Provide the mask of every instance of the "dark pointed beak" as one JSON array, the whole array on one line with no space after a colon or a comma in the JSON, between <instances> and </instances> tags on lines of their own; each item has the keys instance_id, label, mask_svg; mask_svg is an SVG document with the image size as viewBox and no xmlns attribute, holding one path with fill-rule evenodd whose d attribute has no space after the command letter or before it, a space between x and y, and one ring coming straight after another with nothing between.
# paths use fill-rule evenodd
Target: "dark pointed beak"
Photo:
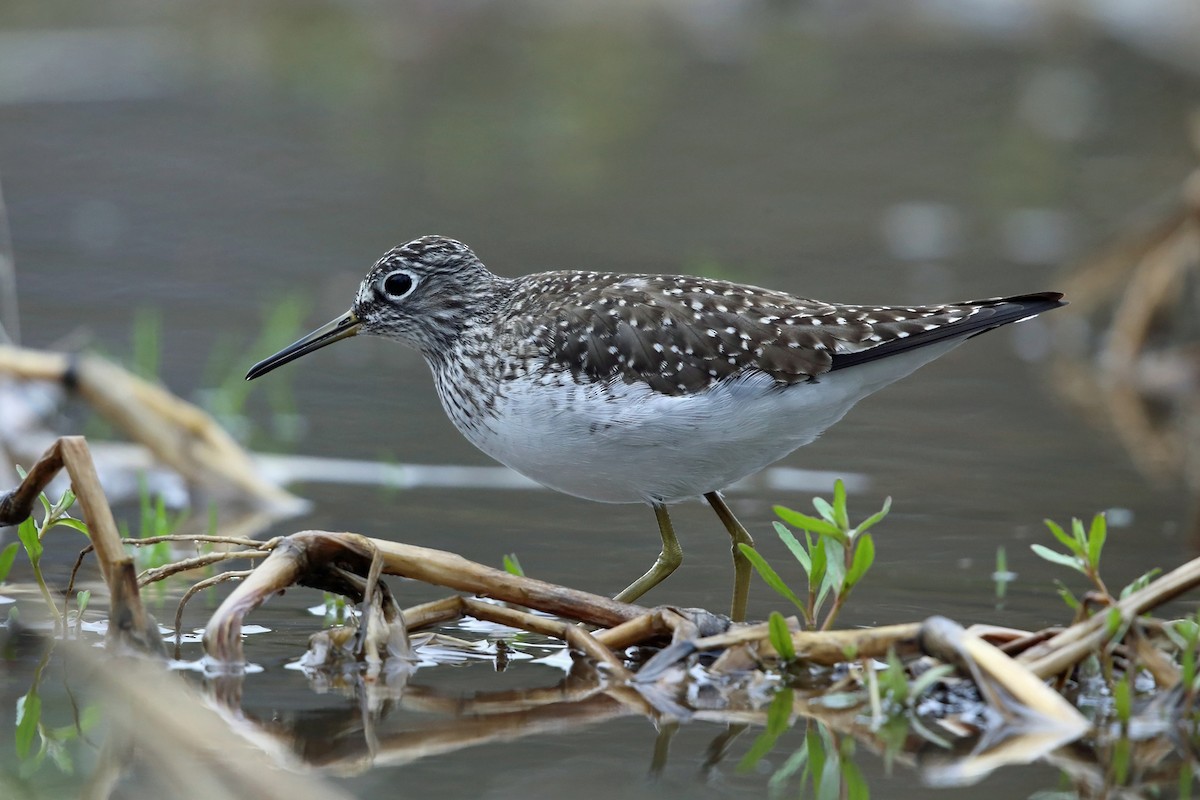
<instances>
[{"instance_id":1,"label":"dark pointed beak","mask_svg":"<svg viewBox=\"0 0 1200 800\"><path fill-rule=\"evenodd\" d=\"M342 339L354 336L359 332L361 322L352 310L319 328L318 328L287 347L254 365L246 375L246 380L252 380L298 358Z\"/></svg>"}]
</instances>

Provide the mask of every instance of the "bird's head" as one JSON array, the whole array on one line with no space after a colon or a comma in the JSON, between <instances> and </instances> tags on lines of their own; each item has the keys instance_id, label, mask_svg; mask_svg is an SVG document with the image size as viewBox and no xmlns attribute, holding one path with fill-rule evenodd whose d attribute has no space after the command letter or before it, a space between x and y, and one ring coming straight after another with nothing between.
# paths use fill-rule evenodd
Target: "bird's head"
<instances>
[{"instance_id":1,"label":"bird's head","mask_svg":"<svg viewBox=\"0 0 1200 800\"><path fill-rule=\"evenodd\" d=\"M424 236L389 250L372 268L360 285L351 310L252 367L247 376L248 380L258 377L282 365L335 342L361 333L383 336L416 348L430 358L450 348L463 330L494 306L499 279L486 269L469 247L455 240L440 236Z\"/></svg>"}]
</instances>

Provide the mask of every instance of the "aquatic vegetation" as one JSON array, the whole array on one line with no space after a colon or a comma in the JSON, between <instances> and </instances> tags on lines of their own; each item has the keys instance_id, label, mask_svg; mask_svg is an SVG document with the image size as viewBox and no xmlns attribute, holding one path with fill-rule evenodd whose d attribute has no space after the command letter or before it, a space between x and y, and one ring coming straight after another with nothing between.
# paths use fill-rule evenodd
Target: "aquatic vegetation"
<instances>
[{"instance_id":1,"label":"aquatic vegetation","mask_svg":"<svg viewBox=\"0 0 1200 800\"><path fill-rule=\"evenodd\" d=\"M820 517L815 517L781 506L775 506L775 513L787 523L802 530L805 538L802 544L789 529L779 522L773 523L776 533L802 568L807 581L807 597L803 601L754 548L743 544L738 547L769 586L794 605L802 614L806 628L829 630L853 589L863 578L874 562L875 544L868 530L886 518L891 506L891 497L886 499L882 508L855 527L849 523L844 482L839 478L835 483L832 503L817 496L812 501ZM821 611L828 597L834 598L827 614L821 617Z\"/></svg>"}]
</instances>

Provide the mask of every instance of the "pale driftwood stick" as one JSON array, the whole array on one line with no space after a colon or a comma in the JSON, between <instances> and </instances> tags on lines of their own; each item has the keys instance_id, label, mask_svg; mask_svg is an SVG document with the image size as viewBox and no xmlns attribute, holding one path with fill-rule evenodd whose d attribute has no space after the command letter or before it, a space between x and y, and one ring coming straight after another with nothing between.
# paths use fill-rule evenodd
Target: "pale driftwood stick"
<instances>
[{"instance_id":1,"label":"pale driftwood stick","mask_svg":"<svg viewBox=\"0 0 1200 800\"><path fill-rule=\"evenodd\" d=\"M70 477L76 496L84 514L101 569L106 580L110 579L109 571L113 565L122 562L132 563L122 546L119 532L101 485L85 439L79 436L61 437L56 444L62 455L62 461Z\"/></svg>"},{"instance_id":2,"label":"pale driftwood stick","mask_svg":"<svg viewBox=\"0 0 1200 800\"><path fill-rule=\"evenodd\" d=\"M1081 735L1091 727L1082 714L1024 665L945 617L933 616L922 624L920 639L923 651L969 672L992 708L1012 721L1027 719L1034 713L1046 722ZM994 691L994 686L1002 687L1004 692Z\"/></svg>"},{"instance_id":3,"label":"pale driftwood stick","mask_svg":"<svg viewBox=\"0 0 1200 800\"><path fill-rule=\"evenodd\" d=\"M164 388L133 375L121 367L98 356L84 355L74 358L57 353L0 345L0 372L22 379L70 383L95 411L146 447L160 460L189 480L217 490L226 490L231 487L269 507L290 510L302 507L303 501L262 478L249 455L203 410L177 397Z\"/></svg>"},{"instance_id":4,"label":"pale driftwood stick","mask_svg":"<svg viewBox=\"0 0 1200 800\"><path fill-rule=\"evenodd\" d=\"M19 525L32 515L39 495L62 468L61 440L56 440L47 450L27 471L25 477L18 486L0 497L0 525Z\"/></svg>"},{"instance_id":5,"label":"pale driftwood stick","mask_svg":"<svg viewBox=\"0 0 1200 800\"><path fill-rule=\"evenodd\" d=\"M71 362L68 356L60 353L9 346L0 346L0 372L25 380L35 380L51 382L63 382L69 372Z\"/></svg>"},{"instance_id":6,"label":"pale driftwood stick","mask_svg":"<svg viewBox=\"0 0 1200 800\"><path fill-rule=\"evenodd\" d=\"M101 485L85 439L76 436L60 438L56 443L84 516L100 567L111 594L109 636L147 652L161 654L163 648L156 620L146 612L137 589L134 564L123 548L119 532Z\"/></svg>"},{"instance_id":7,"label":"pale driftwood stick","mask_svg":"<svg viewBox=\"0 0 1200 800\"><path fill-rule=\"evenodd\" d=\"M457 619L463 615L463 609L460 596L456 595L439 600L421 604L405 609L403 613L406 624L411 632L417 630Z\"/></svg>"},{"instance_id":8,"label":"pale driftwood stick","mask_svg":"<svg viewBox=\"0 0 1200 800\"><path fill-rule=\"evenodd\" d=\"M619 650L637 643L646 641L656 636L671 634L676 628L668 621L668 617L678 618L678 614L668 609L660 608L608 629L595 632L594 637L598 642L613 650Z\"/></svg>"},{"instance_id":9,"label":"pale driftwood stick","mask_svg":"<svg viewBox=\"0 0 1200 800\"><path fill-rule=\"evenodd\" d=\"M282 507L297 507L300 503L297 498L260 477L251 459L209 415L197 407L178 398L162 387L137 378L119 366L90 354L79 359L75 372L77 389L98 412L148 448L163 462L191 480L218 488L230 485L264 502Z\"/></svg>"},{"instance_id":10,"label":"pale driftwood stick","mask_svg":"<svg viewBox=\"0 0 1200 800\"><path fill-rule=\"evenodd\" d=\"M228 665L240 665L244 661L241 639L242 619L276 593L294 584L308 568L304 554L298 546L287 537L281 541L271 553L224 601L208 622L203 639L206 653L218 662Z\"/></svg>"},{"instance_id":11,"label":"pale driftwood stick","mask_svg":"<svg viewBox=\"0 0 1200 800\"><path fill-rule=\"evenodd\" d=\"M1151 642L1145 634L1141 620L1136 624L1130 627L1125 642L1132 652L1132 657L1137 664L1149 672L1153 677L1157 686L1164 689L1169 689L1179 684L1182 674L1180 668L1162 651Z\"/></svg>"},{"instance_id":12,"label":"pale driftwood stick","mask_svg":"<svg viewBox=\"0 0 1200 800\"><path fill-rule=\"evenodd\" d=\"M383 572L521 605L605 628L647 613L647 609L490 568L448 552L368 538L357 534L306 531L284 538L262 565L228 597L210 620L205 633L206 652L216 661L236 665L243 661L240 638L241 620L271 595L295 583L323 588L346 585L326 568L332 565L364 575L376 553L381 560Z\"/></svg>"},{"instance_id":13,"label":"pale driftwood stick","mask_svg":"<svg viewBox=\"0 0 1200 800\"><path fill-rule=\"evenodd\" d=\"M618 602L606 597L570 589L534 579L512 575L502 570L484 566L449 552L381 540L371 540L384 559L385 572L465 592L487 596L598 626L610 627L649 612L646 607ZM295 535L328 535L318 531Z\"/></svg>"},{"instance_id":14,"label":"pale driftwood stick","mask_svg":"<svg viewBox=\"0 0 1200 800\"><path fill-rule=\"evenodd\" d=\"M1045 642L1027 651L1017 659L1027 665L1035 674L1044 679L1057 675L1103 645L1107 638L1107 610L1101 610L1088 619L1069 628ZM1200 584L1200 559L1193 559L1122 600L1116 605L1125 621L1133 618L1169 601Z\"/></svg>"},{"instance_id":15,"label":"pale driftwood stick","mask_svg":"<svg viewBox=\"0 0 1200 800\"><path fill-rule=\"evenodd\" d=\"M851 653L854 658L886 656L889 649L903 644L914 645L921 627L921 623L907 623L870 629L815 632L803 631L792 632L792 638L798 658L818 664L831 665L845 662ZM769 629L766 623L738 628L729 632L696 640L694 644L698 650L724 649L734 645L754 642L763 648L766 653L775 654L769 642Z\"/></svg>"}]
</instances>

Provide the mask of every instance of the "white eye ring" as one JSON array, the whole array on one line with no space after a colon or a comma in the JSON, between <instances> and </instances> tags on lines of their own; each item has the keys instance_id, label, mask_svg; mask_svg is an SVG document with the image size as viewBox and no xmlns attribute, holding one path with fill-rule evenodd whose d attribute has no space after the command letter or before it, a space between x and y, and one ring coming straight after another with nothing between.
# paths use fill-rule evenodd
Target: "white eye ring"
<instances>
[{"instance_id":1,"label":"white eye ring","mask_svg":"<svg viewBox=\"0 0 1200 800\"><path fill-rule=\"evenodd\" d=\"M411 294L418 284L418 279L416 275L406 270L396 270L382 278L378 285L381 292L394 300L399 300Z\"/></svg>"}]
</instances>

